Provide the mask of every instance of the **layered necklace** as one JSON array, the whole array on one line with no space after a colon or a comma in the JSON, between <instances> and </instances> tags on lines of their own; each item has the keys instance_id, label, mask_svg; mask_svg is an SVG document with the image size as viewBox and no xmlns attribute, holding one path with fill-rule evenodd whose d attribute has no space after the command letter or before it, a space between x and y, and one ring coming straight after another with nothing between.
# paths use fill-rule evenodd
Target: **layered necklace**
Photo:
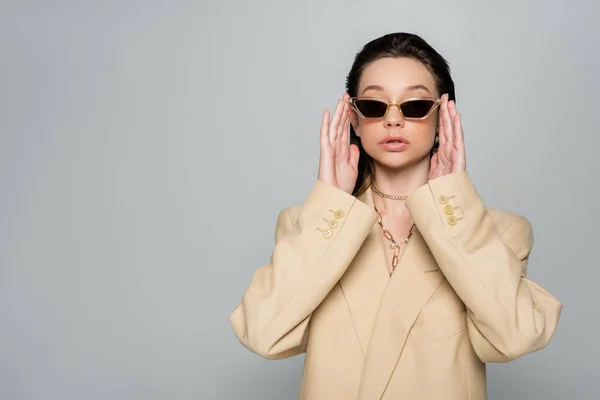
<instances>
[{"instance_id":1,"label":"layered necklace","mask_svg":"<svg viewBox=\"0 0 600 400\"><path fill-rule=\"evenodd\" d=\"M390 231L385 228L383 224L383 219L381 213L374 207L378 215L378 223L382 230L384 237L390 241L390 248L394 250L392 261L392 270L390 274L393 273L399 261L400 245L403 244L408 244L409 241L413 233L415 226L414 222L410 229L408 236L400 243L396 241ZM373 192L382 197L393 200L407 200L408 196L394 196L385 194L381 192L371 183L371 188Z\"/></svg>"}]
</instances>

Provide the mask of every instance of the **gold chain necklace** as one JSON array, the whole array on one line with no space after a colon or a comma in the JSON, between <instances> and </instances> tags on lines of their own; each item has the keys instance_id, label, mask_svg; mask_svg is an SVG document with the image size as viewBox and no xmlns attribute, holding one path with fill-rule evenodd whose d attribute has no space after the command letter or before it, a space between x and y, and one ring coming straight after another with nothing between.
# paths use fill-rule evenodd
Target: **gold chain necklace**
<instances>
[{"instance_id":1,"label":"gold chain necklace","mask_svg":"<svg viewBox=\"0 0 600 400\"><path fill-rule=\"evenodd\" d=\"M383 235L391 242L390 248L394 250L394 254L392 260L392 273L393 273L399 261L400 243L396 242L391 232L386 229L383 224L382 216L375 206L375 210L378 215L378 223L383 231ZM413 233L413 229L415 228L415 224L413 223L410 229L408 236L404 239L403 243L407 245Z\"/></svg>"},{"instance_id":2,"label":"gold chain necklace","mask_svg":"<svg viewBox=\"0 0 600 400\"><path fill-rule=\"evenodd\" d=\"M380 226L386 239L388 239L391 243L390 248L394 250L392 261L392 274L399 262L400 244L394 238L390 231L385 228L383 224L383 219L381 214L375 206L375 210L378 215L378 223ZM384 198L395 200L407 200L408 196L404 195L404 196L387 195L378 190L372 183L370 186L373 191L378 195ZM403 243L407 245L413 233L414 227L415 229L415 224L413 223L409 231L408 236L404 239Z\"/></svg>"},{"instance_id":3,"label":"gold chain necklace","mask_svg":"<svg viewBox=\"0 0 600 400\"><path fill-rule=\"evenodd\" d=\"M404 195L405 196L400 196L388 195L381 192L372 184L370 186L373 191L378 195L385 198L393 200L407 200L408 198L408 196Z\"/></svg>"}]
</instances>

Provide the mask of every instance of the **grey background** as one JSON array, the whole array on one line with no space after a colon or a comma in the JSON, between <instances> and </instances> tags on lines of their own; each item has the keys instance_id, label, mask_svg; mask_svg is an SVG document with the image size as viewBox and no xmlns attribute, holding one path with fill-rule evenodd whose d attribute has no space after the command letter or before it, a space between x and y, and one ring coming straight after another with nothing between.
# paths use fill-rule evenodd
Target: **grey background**
<instances>
[{"instance_id":1,"label":"grey background","mask_svg":"<svg viewBox=\"0 0 600 400\"><path fill-rule=\"evenodd\" d=\"M553 292L565 305L560 325L549 348L507 364L489 366L489 399L600 399L598 324L598 172L599 32L596 16L600 8L594 1L312 1L102 1L2 1L0 10L0 399L295 399L299 387L303 357L267 362L242 348L229 327L228 316L242 296L255 269L270 259L276 215L283 207L302 202L316 180L321 112L334 107L355 54L365 42L390 31L418 32L450 61L457 88L458 108L464 119L468 169L487 205L527 215L534 226L536 243L529 267L530 277Z\"/></svg>"}]
</instances>

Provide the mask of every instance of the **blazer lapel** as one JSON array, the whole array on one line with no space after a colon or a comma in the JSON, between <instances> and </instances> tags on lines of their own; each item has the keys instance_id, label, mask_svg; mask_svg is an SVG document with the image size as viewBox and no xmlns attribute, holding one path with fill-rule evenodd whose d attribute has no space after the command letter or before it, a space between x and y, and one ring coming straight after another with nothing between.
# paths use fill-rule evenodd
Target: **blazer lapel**
<instances>
[{"instance_id":1,"label":"blazer lapel","mask_svg":"<svg viewBox=\"0 0 600 400\"><path fill-rule=\"evenodd\" d=\"M350 311L363 354L366 355L368 345L382 296L390 278L386 265L386 260L379 225L375 223L360 249L339 282ZM373 206L372 193L369 189L357 198L367 205Z\"/></svg>"},{"instance_id":2,"label":"blazer lapel","mask_svg":"<svg viewBox=\"0 0 600 400\"><path fill-rule=\"evenodd\" d=\"M370 336L359 392L359 399L379 399L383 394L404 347L410 330L425 304L441 283L444 277L419 231L416 230L401 256L399 263L385 288Z\"/></svg>"}]
</instances>

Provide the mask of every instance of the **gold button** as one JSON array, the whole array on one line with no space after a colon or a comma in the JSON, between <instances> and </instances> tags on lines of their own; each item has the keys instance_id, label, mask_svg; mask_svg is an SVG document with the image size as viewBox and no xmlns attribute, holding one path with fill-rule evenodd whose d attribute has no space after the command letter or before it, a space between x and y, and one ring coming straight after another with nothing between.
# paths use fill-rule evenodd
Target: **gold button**
<instances>
[{"instance_id":1,"label":"gold button","mask_svg":"<svg viewBox=\"0 0 600 400\"><path fill-rule=\"evenodd\" d=\"M339 225L337 220L333 219L329 221L328 224L331 229L334 229L338 227L338 225Z\"/></svg>"},{"instance_id":2,"label":"gold button","mask_svg":"<svg viewBox=\"0 0 600 400\"><path fill-rule=\"evenodd\" d=\"M457 218L455 216L451 215L449 217L448 215L447 221L449 225L453 226L457 224Z\"/></svg>"},{"instance_id":3,"label":"gold button","mask_svg":"<svg viewBox=\"0 0 600 400\"><path fill-rule=\"evenodd\" d=\"M334 216L336 219L340 219L343 218L344 214L343 210L339 209L341 210L338 210L334 212Z\"/></svg>"},{"instance_id":4,"label":"gold button","mask_svg":"<svg viewBox=\"0 0 600 400\"><path fill-rule=\"evenodd\" d=\"M333 232L329 229L327 229L323 231L323 236L327 239L331 238L333 234Z\"/></svg>"},{"instance_id":5,"label":"gold button","mask_svg":"<svg viewBox=\"0 0 600 400\"><path fill-rule=\"evenodd\" d=\"M452 215L454 211L454 208L450 205L449 204L444 207L444 212L448 215Z\"/></svg>"},{"instance_id":6,"label":"gold button","mask_svg":"<svg viewBox=\"0 0 600 400\"><path fill-rule=\"evenodd\" d=\"M439 202L442 204L446 204L448 201L448 197L444 195L440 195L439 198Z\"/></svg>"}]
</instances>

